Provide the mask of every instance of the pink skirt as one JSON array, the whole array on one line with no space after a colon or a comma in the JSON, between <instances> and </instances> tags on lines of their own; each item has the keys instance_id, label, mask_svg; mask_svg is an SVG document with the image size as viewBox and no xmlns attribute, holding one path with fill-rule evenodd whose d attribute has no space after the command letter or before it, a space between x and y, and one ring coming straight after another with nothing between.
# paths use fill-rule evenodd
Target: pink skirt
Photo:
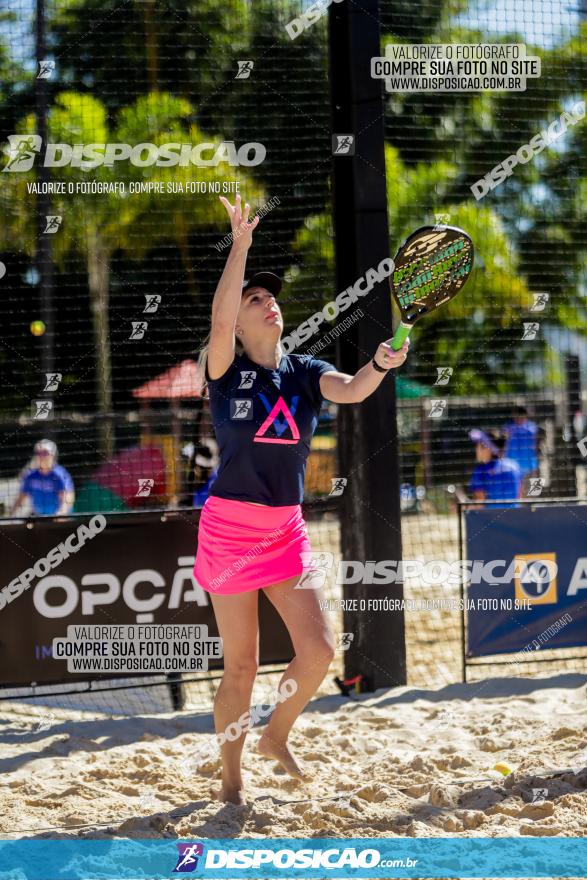
<instances>
[{"instance_id":1,"label":"pink skirt","mask_svg":"<svg viewBox=\"0 0 587 880\"><path fill-rule=\"evenodd\" d=\"M300 505L273 507L209 496L205 502L200 515L197 552L193 573L197 583L208 592L224 595L235 594L263 588L302 574L303 568L302 552L311 552L311 547Z\"/></svg>"}]
</instances>

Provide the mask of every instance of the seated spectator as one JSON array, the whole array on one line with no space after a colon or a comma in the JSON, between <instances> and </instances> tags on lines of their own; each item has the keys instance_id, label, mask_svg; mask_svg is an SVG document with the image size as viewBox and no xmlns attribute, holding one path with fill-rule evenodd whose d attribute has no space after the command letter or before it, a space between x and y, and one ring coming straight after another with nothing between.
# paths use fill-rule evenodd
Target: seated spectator
<instances>
[{"instance_id":1,"label":"seated spectator","mask_svg":"<svg viewBox=\"0 0 587 880\"><path fill-rule=\"evenodd\" d=\"M30 500L33 514L41 516L63 516L71 512L75 497L73 481L68 471L63 467L56 464L57 450L56 444L51 440L43 439L35 444L34 451L36 458L37 467L29 470L24 476L21 485L20 491L12 508L12 515L15 515L27 496Z\"/></svg>"}]
</instances>

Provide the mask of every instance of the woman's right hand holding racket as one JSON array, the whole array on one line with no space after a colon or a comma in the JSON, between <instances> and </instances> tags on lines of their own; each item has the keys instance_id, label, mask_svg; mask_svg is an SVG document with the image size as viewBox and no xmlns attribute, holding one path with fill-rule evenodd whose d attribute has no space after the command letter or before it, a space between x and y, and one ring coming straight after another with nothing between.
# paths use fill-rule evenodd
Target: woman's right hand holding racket
<instances>
[{"instance_id":1,"label":"woman's right hand holding racket","mask_svg":"<svg viewBox=\"0 0 587 880\"><path fill-rule=\"evenodd\" d=\"M260 218L256 216L249 222L250 205L245 203L243 212L241 202L241 196L237 194L234 207L225 197L220 196L220 201L224 206L230 218L233 241L232 248L237 250L248 251L252 243L252 233L257 226Z\"/></svg>"},{"instance_id":2,"label":"woman's right hand holding racket","mask_svg":"<svg viewBox=\"0 0 587 880\"><path fill-rule=\"evenodd\" d=\"M410 341L408 337L399 350L393 350L388 342L382 342L378 347L374 357L375 362L382 368L387 369L397 368L403 365L407 357L410 345Z\"/></svg>"}]
</instances>

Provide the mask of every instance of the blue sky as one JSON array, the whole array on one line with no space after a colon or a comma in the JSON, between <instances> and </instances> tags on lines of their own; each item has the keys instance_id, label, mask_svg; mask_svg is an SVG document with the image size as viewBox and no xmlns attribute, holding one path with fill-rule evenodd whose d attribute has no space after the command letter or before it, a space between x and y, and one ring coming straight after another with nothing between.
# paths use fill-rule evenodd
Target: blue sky
<instances>
[{"instance_id":1,"label":"blue sky","mask_svg":"<svg viewBox=\"0 0 587 880\"><path fill-rule=\"evenodd\" d=\"M526 42L547 48L557 43L566 41L577 30L580 19L579 12L580 0L480 0L476 3L470 3L468 11L455 20L467 26L479 27L491 34L500 35L515 32L522 34Z\"/></svg>"}]
</instances>

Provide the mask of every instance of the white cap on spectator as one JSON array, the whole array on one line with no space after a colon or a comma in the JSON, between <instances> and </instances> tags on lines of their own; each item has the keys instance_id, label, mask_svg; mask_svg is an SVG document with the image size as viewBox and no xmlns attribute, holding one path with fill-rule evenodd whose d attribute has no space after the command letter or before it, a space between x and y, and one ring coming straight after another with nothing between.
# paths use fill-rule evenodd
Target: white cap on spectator
<instances>
[{"instance_id":1,"label":"white cap on spectator","mask_svg":"<svg viewBox=\"0 0 587 880\"><path fill-rule=\"evenodd\" d=\"M52 441L48 439L42 439L35 444L34 449L36 453L43 451L47 452L53 456L57 456L57 448L56 444Z\"/></svg>"}]
</instances>

